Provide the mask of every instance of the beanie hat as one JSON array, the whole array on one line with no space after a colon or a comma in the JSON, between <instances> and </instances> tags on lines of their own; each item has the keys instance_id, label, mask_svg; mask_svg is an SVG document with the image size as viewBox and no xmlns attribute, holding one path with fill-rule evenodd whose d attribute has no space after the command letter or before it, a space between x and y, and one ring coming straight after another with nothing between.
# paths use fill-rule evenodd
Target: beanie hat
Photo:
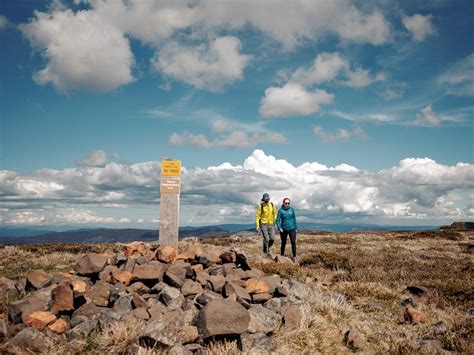
<instances>
[{"instance_id":1,"label":"beanie hat","mask_svg":"<svg viewBox=\"0 0 474 355\"><path fill-rule=\"evenodd\" d=\"M262 199L263 200L270 199L270 197L268 193L264 193Z\"/></svg>"}]
</instances>

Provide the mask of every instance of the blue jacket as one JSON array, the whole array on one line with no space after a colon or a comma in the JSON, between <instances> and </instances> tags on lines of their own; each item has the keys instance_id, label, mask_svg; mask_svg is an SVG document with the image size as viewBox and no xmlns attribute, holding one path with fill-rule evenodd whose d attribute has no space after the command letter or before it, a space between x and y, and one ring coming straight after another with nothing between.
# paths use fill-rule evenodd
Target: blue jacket
<instances>
[{"instance_id":1,"label":"blue jacket","mask_svg":"<svg viewBox=\"0 0 474 355\"><path fill-rule=\"evenodd\" d=\"M290 206L286 208L282 206L279 210L277 216L276 222L278 229L282 229L286 231L292 230L297 228L296 216L293 208Z\"/></svg>"}]
</instances>

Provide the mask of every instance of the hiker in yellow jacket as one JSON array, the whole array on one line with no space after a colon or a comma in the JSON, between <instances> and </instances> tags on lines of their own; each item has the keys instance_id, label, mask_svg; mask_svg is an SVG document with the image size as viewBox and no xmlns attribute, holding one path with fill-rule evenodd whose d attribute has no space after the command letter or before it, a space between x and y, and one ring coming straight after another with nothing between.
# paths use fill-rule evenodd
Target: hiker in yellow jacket
<instances>
[{"instance_id":1,"label":"hiker in yellow jacket","mask_svg":"<svg viewBox=\"0 0 474 355\"><path fill-rule=\"evenodd\" d=\"M263 240L263 251L266 255L271 257L269 252L269 248L273 245L275 238L275 227L274 225L276 220L277 212L272 202L270 202L270 197L268 193L264 193L260 204L257 209L256 214L256 227L257 233L262 232Z\"/></svg>"}]
</instances>

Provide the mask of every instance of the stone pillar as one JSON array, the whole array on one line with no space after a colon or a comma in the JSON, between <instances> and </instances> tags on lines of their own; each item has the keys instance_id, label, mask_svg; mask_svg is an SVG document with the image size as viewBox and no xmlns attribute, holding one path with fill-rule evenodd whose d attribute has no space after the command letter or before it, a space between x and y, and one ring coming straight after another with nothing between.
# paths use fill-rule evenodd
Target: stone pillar
<instances>
[{"instance_id":1,"label":"stone pillar","mask_svg":"<svg viewBox=\"0 0 474 355\"><path fill-rule=\"evenodd\" d=\"M177 247L178 245L179 219L180 182L181 168L181 162L176 160L166 159L162 159L162 171L160 189L160 215L159 238L160 245L167 245Z\"/></svg>"}]
</instances>

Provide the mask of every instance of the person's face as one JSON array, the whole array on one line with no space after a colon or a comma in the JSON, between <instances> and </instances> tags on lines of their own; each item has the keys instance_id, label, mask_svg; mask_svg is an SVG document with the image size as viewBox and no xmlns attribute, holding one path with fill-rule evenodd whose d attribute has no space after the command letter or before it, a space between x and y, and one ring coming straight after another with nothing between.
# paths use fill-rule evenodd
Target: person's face
<instances>
[{"instance_id":1,"label":"person's face","mask_svg":"<svg viewBox=\"0 0 474 355\"><path fill-rule=\"evenodd\" d=\"M270 198L265 198L264 201L266 203L268 203L270 200Z\"/></svg>"},{"instance_id":2,"label":"person's face","mask_svg":"<svg viewBox=\"0 0 474 355\"><path fill-rule=\"evenodd\" d=\"M286 199L283 201L283 205L287 207L288 206L290 205L290 200Z\"/></svg>"}]
</instances>

